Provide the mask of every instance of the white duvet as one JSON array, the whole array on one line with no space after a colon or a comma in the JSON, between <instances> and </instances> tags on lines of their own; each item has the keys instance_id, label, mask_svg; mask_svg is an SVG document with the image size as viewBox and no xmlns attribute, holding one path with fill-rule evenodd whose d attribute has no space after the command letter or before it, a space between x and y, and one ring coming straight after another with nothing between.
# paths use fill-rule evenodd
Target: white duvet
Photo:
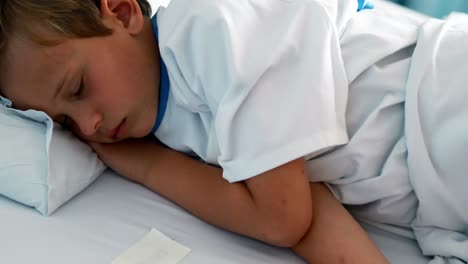
<instances>
[{"instance_id":1,"label":"white duvet","mask_svg":"<svg viewBox=\"0 0 468 264\"><path fill-rule=\"evenodd\" d=\"M468 101L468 15L453 14L446 21L430 20L420 29L417 47L414 54L407 86L405 131L408 149L408 162L410 181L418 200L417 215L411 224L423 253L435 257L431 263L468 263L468 257Z\"/></svg>"},{"instance_id":2,"label":"white duvet","mask_svg":"<svg viewBox=\"0 0 468 264\"><path fill-rule=\"evenodd\" d=\"M347 114L347 127L350 140L348 144L307 161L309 177L313 181L325 181L336 197L348 207L355 217L407 237L416 239L423 253L432 259L431 263L468 263L468 101L468 15L454 14L445 20L415 18L400 12L388 12L377 5L376 10L351 20L341 40L344 59L350 81ZM356 56L356 52L363 52L363 56Z\"/></svg>"}]
</instances>

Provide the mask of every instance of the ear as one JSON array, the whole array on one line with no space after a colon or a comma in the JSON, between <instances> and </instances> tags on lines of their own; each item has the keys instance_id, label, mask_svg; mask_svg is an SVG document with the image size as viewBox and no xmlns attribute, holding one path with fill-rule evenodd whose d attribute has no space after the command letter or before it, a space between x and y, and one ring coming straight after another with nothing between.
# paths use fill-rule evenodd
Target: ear
<instances>
[{"instance_id":1,"label":"ear","mask_svg":"<svg viewBox=\"0 0 468 264\"><path fill-rule=\"evenodd\" d=\"M144 22L144 18L138 3L137 0L101 0L101 17L106 25L111 28L116 25L109 25L109 23L112 24L112 21L122 25L130 34L135 35L141 32L143 28Z\"/></svg>"}]
</instances>

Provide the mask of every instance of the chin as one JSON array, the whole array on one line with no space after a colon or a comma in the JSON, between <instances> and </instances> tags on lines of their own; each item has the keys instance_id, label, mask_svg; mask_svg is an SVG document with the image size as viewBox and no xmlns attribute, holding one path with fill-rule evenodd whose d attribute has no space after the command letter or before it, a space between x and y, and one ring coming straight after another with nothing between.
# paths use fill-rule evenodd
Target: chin
<instances>
[{"instance_id":1,"label":"chin","mask_svg":"<svg viewBox=\"0 0 468 264\"><path fill-rule=\"evenodd\" d=\"M143 138L153 134L152 131L152 130L154 126L154 124L152 123L150 124L143 129L138 132L142 132L138 134L140 135L137 135L138 138Z\"/></svg>"},{"instance_id":2,"label":"chin","mask_svg":"<svg viewBox=\"0 0 468 264\"><path fill-rule=\"evenodd\" d=\"M138 138L136 139L140 138L143 138L153 133L151 133L151 130L150 130L149 132L145 133L140 133L132 137L133 138Z\"/></svg>"}]
</instances>

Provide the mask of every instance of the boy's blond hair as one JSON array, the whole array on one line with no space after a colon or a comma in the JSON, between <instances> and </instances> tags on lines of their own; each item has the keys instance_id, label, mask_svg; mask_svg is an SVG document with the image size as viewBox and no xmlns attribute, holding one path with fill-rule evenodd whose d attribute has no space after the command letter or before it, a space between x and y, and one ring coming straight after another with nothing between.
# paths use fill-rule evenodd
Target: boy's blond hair
<instances>
[{"instance_id":1,"label":"boy's blond hair","mask_svg":"<svg viewBox=\"0 0 468 264\"><path fill-rule=\"evenodd\" d=\"M27 38L41 45L51 45L61 39L50 39L50 36L44 36L39 29L44 29L51 33L59 38L83 38L109 35L113 32L101 22L100 11L100 0L0 0L0 57L4 54L10 39L14 35ZM151 7L147 0L137 0L138 3L144 16L151 17Z\"/></svg>"}]
</instances>

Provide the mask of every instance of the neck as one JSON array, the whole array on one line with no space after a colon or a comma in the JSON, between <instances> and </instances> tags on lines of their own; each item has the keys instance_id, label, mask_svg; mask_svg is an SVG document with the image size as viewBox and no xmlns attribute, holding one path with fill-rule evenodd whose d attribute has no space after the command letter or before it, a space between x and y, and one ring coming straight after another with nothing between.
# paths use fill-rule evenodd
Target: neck
<instances>
[{"instance_id":1,"label":"neck","mask_svg":"<svg viewBox=\"0 0 468 264\"><path fill-rule=\"evenodd\" d=\"M147 80L148 83L154 83L154 97L155 103L154 105L156 109L153 110L157 113L158 106L158 102L160 87L160 59L159 46L155 38L151 19L146 19L140 38L141 44L144 51L146 61L145 62L147 66L146 68L150 71L148 76L151 76L155 77L151 80Z\"/></svg>"},{"instance_id":2,"label":"neck","mask_svg":"<svg viewBox=\"0 0 468 264\"><path fill-rule=\"evenodd\" d=\"M144 55L143 59L145 64L144 70L149 72L144 76L151 76L151 80L145 80L149 83L148 89L150 89L148 92L148 96L152 96L153 100L154 113L158 113L157 112L159 101L160 79L160 67L159 62L160 58L159 51L159 46L154 35L152 22L151 19L146 19L144 24L143 29L139 37L140 45L142 49Z\"/></svg>"},{"instance_id":3,"label":"neck","mask_svg":"<svg viewBox=\"0 0 468 264\"><path fill-rule=\"evenodd\" d=\"M159 63L160 55L159 50L159 46L155 38L152 24L151 19L146 19L145 22L142 33L142 41L144 45L143 49L144 48L153 65L150 66L154 67L155 73L157 73L159 78L160 67Z\"/></svg>"}]
</instances>

